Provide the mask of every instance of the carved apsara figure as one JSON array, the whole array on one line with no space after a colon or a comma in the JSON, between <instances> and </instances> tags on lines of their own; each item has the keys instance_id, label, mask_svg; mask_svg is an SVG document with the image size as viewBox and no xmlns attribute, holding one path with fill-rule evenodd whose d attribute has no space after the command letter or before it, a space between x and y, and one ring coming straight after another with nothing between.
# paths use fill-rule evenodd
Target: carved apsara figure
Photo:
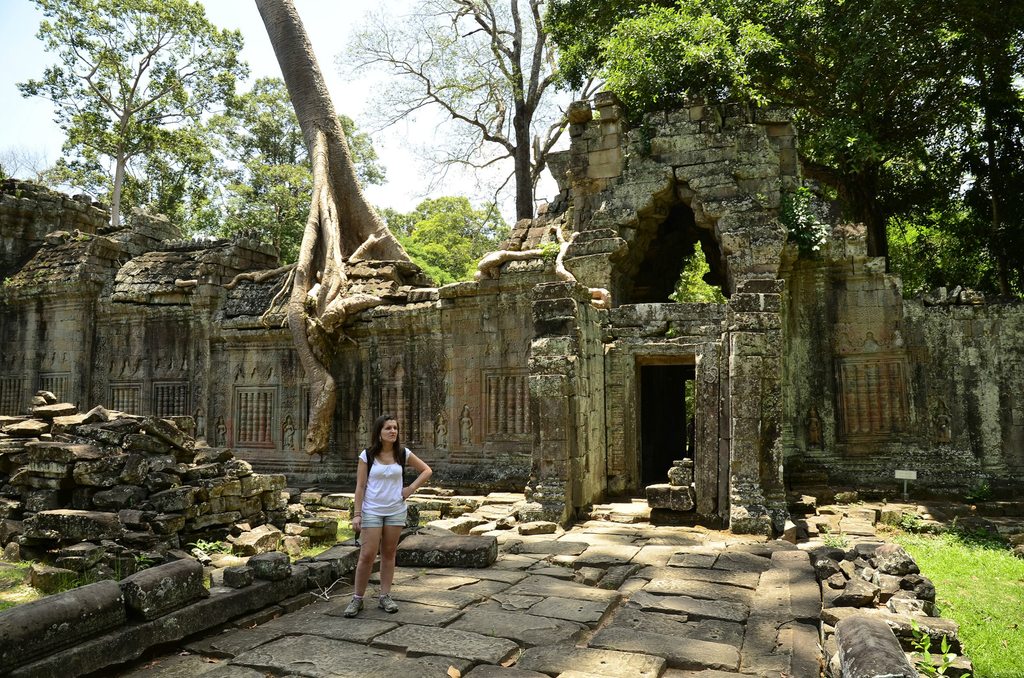
<instances>
[{"instance_id":1,"label":"carved apsara figure","mask_svg":"<svg viewBox=\"0 0 1024 678\"><path fill-rule=\"evenodd\" d=\"M473 422L470 412L470 408L467 403L463 408L460 420L460 443L463 445L467 445L471 443Z\"/></svg>"},{"instance_id":2,"label":"carved apsara figure","mask_svg":"<svg viewBox=\"0 0 1024 678\"><path fill-rule=\"evenodd\" d=\"M952 439L951 420L948 410L944 402L940 400L938 406L934 419L934 442L940 444L945 444L950 443Z\"/></svg>"},{"instance_id":3,"label":"carved apsara figure","mask_svg":"<svg viewBox=\"0 0 1024 678\"><path fill-rule=\"evenodd\" d=\"M196 438L205 440L206 436L206 423L204 413L202 408L197 408L193 415L195 423L195 430Z\"/></svg>"},{"instance_id":4,"label":"carved apsara figure","mask_svg":"<svg viewBox=\"0 0 1024 678\"><path fill-rule=\"evenodd\" d=\"M822 430L821 421L817 411L816 406L812 405L809 412L808 419L808 435L807 444L809 448L820 448L822 445Z\"/></svg>"},{"instance_id":5,"label":"carved apsara figure","mask_svg":"<svg viewBox=\"0 0 1024 678\"><path fill-rule=\"evenodd\" d=\"M219 447L226 447L226 438L227 432L226 425L222 416L217 418L214 446Z\"/></svg>"},{"instance_id":6,"label":"carved apsara figure","mask_svg":"<svg viewBox=\"0 0 1024 678\"><path fill-rule=\"evenodd\" d=\"M295 450L296 448L295 436L296 430L291 416L290 414L285 417L282 426L282 442L284 450Z\"/></svg>"},{"instance_id":7,"label":"carved apsara figure","mask_svg":"<svg viewBox=\"0 0 1024 678\"><path fill-rule=\"evenodd\" d=\"M442 411L437 417L435 425L435 449L448 449L448 428L445 413Z\"/></svg>"}]
</instances>

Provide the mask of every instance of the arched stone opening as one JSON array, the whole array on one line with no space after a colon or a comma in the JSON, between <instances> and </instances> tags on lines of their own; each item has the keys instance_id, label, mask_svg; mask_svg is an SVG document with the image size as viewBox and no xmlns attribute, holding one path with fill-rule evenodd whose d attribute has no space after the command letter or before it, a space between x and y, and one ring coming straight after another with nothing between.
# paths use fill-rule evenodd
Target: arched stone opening
<instances>
[{"instance_id":1,"label":"arched stone opening","mask_svg":"<svg viewBox=\"0 0 1024 678\"><path fill-rule=\"evenodd\" d=\"M620 269L617 304L674 303L672 297L685 267L699 247L706 259L709 270L703 277L705 282L721 289L724 296L729 297L728 272L711 224L698 224L693 210L681 199L666 210L661 210L639 220L636 237L630 246L630 254Z\"/></svg>"}]
</instances>

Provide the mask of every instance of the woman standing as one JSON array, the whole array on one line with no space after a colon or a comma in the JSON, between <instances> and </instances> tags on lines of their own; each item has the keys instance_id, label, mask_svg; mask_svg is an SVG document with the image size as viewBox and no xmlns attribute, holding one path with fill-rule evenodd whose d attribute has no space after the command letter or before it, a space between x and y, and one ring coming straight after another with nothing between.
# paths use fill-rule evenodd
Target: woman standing
<instances>
[{"instance_id":1,"label":"woman standing","mask_svg":"<svg viewBox=\"0 0 1024 678\"><path fill-rule=\"evenodd\" d=\"M363 607L363 599L373 564L379 549L381 557L379 607L389 613L397 612L398 607L389 596L394 574L397 544L406 520L407 508L405 500L429 479L432 473L429 466L400 444L398 424L393 416L384 414L375 421L370 446L360 453L357 472L357 483L354 500L353 528L360 533L361 548L355 576L355 595L344 611L344 617L355 617ZM410 466L420 473L410 485L403 487L405 466Z\"/></svg>"}]
</instances>

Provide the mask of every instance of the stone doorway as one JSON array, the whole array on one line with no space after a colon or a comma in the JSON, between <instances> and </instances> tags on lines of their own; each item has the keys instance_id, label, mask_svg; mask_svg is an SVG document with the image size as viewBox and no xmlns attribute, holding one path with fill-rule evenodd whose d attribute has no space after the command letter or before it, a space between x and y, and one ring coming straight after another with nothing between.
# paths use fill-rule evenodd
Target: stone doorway
<instances>
[{"instance_id":1,"label":"stone doorway","mask_svg":"<svg viewBox=\"0 0 1024 678\"><path fill-rule=\"evenodd\" d=\"M696 420L695 393L695 366L692 358L685 363L640 365L640 402L639 415L640 445L640 470L641 486L666 482L668 471L675 459L694 458Z\"/></svg>"}]
</instances>

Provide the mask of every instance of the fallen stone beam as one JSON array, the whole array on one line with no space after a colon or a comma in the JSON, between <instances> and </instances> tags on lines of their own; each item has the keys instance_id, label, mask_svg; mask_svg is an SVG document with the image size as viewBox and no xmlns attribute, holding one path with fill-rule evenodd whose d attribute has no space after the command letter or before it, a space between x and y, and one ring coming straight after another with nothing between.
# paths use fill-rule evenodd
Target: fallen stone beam
<instances>
[{"instance_id":1,"label":"fallen stone beam","mask_svg":"<svg viewBox=\"0 0 1024 678\"><path fill-rule=\"evenodd\" d=\"M120 626L125 622L126 614L121 590L116 582L107 580L98 582L14 607L0 615L0 675L42 656L54 653ZM59 675L69 675L68 670L61 670Z\"/></svg>"}]
</instances>

